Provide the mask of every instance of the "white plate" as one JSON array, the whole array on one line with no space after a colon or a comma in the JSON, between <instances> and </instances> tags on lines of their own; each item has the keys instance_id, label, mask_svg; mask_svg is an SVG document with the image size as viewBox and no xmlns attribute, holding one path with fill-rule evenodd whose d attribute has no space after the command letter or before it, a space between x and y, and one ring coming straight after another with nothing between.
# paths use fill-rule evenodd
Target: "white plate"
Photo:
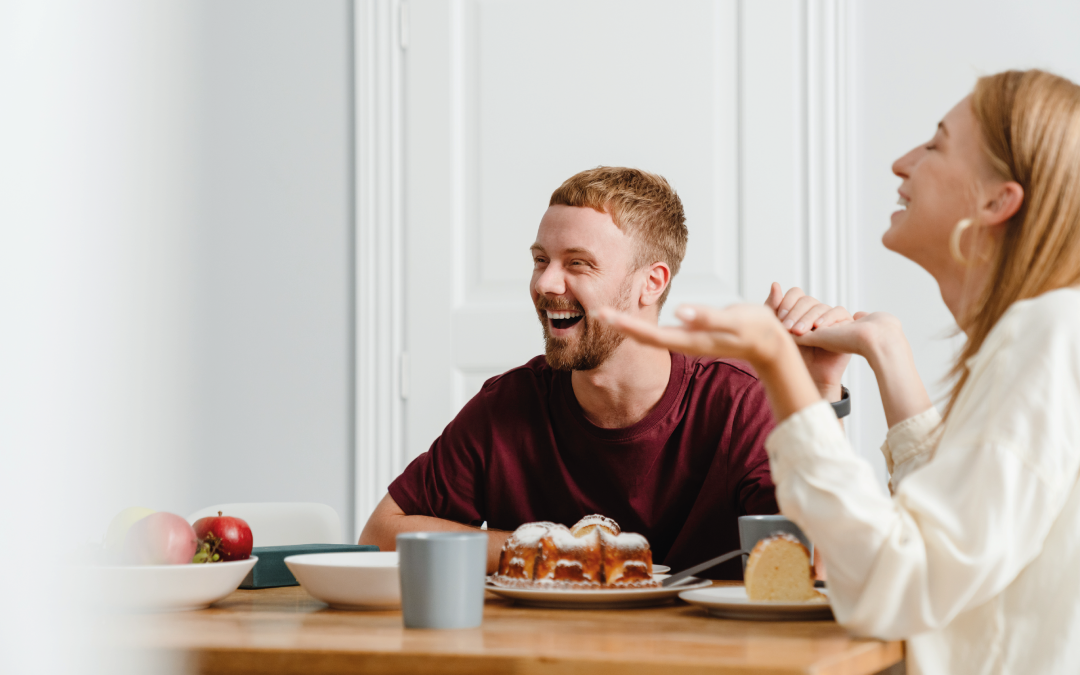
<instances>
[{"instance_id":1,"label":"white plate","mask_svg":"<svg viewBox=\"0 0 1080 675\"><path fill-rule=\"evenodd\" d=\"M300 584L309 594L337 609L353 610L374 609L392 609L400 606L400 584L397 552L337 552L287 556L284 562Z\"/></svg>"},{"instance_id":2,"label":"white plate","mask_svg":"<svg viewBox=\"0 0 1080 675\"><path fill-rule=\"evenodd\" d=\"M826 603L795 603L772 601L752 601L747 598L745 586L719 586L698 590L687 590L679 594L680 599L706 609L708 613L718 617L745 620L815 620L832 618L831 607Z\"/></svg>"},{"instance_id":3,"label":"white plate","mask_svg":"<svg viewBox=\"0 0 1080 675\"><path fill-rule=\"evenodd\" d=\"M79 579L79 585L89 603L111 609L139 612L165 612L204 609L234 592L258 560L253 556L247 560L201 564L91 567L72 568L73 575Z\"/></svg>"},{"instance_id":4,"label":"white plate","mask_svg":"<svg viewBox=\"0 0 1080 675\"><path fill-rule=\"evenodd\" d=\"M665 574L670 572L671 567L664 565L654 564L652 567L653 574Z\"/></svg>"},{"instance_id":5,"label":"white plate","mask_svg":"<svg viewBox=\"0 0 1080 675\"><path fill-rule=\"evenodd\" d=\"M543 608L564 609L599 609L644 607L658 604L674 599L680 592L692 589L705 588L711 585L712 581L705 579L699 579L695 581L688 580L674 588L601 589L593 590L546 588L515 588L496 585L489 580L485 586L486 590L524 605ZM654 574L654 579L661 580L670 575Z\"/></svg>"}]
</instances>

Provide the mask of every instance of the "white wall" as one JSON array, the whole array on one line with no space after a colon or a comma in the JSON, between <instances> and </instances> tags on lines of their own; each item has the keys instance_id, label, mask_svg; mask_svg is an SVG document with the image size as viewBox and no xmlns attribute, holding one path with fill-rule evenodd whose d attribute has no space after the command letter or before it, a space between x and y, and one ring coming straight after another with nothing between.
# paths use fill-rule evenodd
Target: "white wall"
<instances>
[{"instance_id":1,"label":"white wall","mask_svg":"<svg viewBox=\"0 0 1080 675\"><path fill-rule=\"evenodd\" d=\"M351 532L351 379L352 375L351 200L352 85L350 3L345 0L301 3L278 0L231 0L199 3L194 38L198 46L196 107L199 114L199 217L192 236L195 261L193 326L196 349L193 461L201 470L184 503L173 506L182 513L223 501L316 501L334 506Z\"/></svg>"},{"instance_id":2,"label":"white wall","mask_svg":"<svg viewBox=\"0 0 1080 675\"><path fill-rule=\"evenodd\" d=\"M167 673L167 663L125 662L89 650L94 638L55 565L81 543L100 539L114 512L136 503L183 514L214 501L306 500L330 503L348 523L350 509L351 268L351 26L348 0L299 4L281 0L210 2L116 0L82 3L35 1L0 3L0 343L0 535L9 550L0 560L0 576L10 581L0 622L0 673Z\"/></svg>"},{"instance_id":3,"label":"white wall","mask_svg":"<svg viewBox=\"0 0 1080 675\"><path fill-rule=\"evenodd\" d=\"M139 479L101 485L93 505L79 510L70 537L84 540L100 536L113 513L133 503L183 514L222 501L317 501L332 505L351 528L352 252L352 87L351 6L347 0L302 4L284 1L166 2L156 9L114 0L91 9L50 2L11 5L4 25L3 66L19 105L5 105L4 202L4 254L5 291L13 305L4 331L29 330L33 351L17 361L18 375L4 371L3 420L19 420L23 407L51 416L39 422L73 435L59 464L75 463L88 482L133 470ZM45 441L27 436L3 448L24 452ZM19 332L4 343L23 346Z\"/></svg>"}]
</instances>

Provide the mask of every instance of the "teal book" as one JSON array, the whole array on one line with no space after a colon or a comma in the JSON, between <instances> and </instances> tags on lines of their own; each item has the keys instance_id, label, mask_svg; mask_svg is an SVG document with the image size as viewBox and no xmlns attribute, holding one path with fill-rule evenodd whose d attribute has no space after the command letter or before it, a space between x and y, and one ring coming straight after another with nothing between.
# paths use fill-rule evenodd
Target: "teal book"
<instances>
[{"instance_id":1,"label":"teal book","mask_svg":"<svg viewBox=\"0 0 1080 675\"><path fill-rule=\"evenodd\" d=\"M258 557L257 563L241 583L239 589L257 589L299 585L283 561L287 556L318 553L379 551L378 546L368 545L324 544L305 544L298 545L263 547L252 548L252 555Z\"/></svg>"}]
</instances>

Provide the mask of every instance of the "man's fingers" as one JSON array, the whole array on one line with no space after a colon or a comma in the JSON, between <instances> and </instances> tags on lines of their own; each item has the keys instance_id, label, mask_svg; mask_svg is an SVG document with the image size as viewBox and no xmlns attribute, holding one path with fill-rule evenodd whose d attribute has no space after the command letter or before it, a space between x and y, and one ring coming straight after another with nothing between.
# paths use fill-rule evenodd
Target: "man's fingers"
<instances>
[{"instance_id":1,"label":"man's fingers","mask_svg":"<svg viewBox=\"0 0 1080 675\"><path fill-rule=\"evenodd\" d=\"M764 304L775 312L778 308L783 299L782 288L778 282L773 282L770 288L770 292Z\"/></svg>"},{"instance_id":2,"label":"man's fingers","mask_svg":"<svg viewBox=\"0 0 1080 675\"><path fill-rule=\"evenodd\" d=\"M853 315L853 319L857 321L869 315L869 312L860 311L858 312L857 312Z\"/></svg>"},{"instance_id":3,"label":"man's fingers","mask_svg":"<svg viewBox=\"0 0 1080 675\"><path fill-rule=\"evenodd\" d=\"M803 295L790 309L788 314L785 317L782 322L786 329L791 330L796 323L802 322L804 315L812 308L820 304L816 299L810 296Z\"/></svg>"},{"instance_id":4,"label":"man's fingers","mask_svg":"<svg viewBox=\"0 0 1080 675\"><path fill-rule=\"evenodd\" d=\"M777 318L784 320L792 308L804 295L801 289L797 287L792 287L785 295L777 309Z\"/></svg>"},{"instance_id":5,"label":"man's fingers","mask_svg":"<svg viewBox=\"0 0 1080 675\"><path fill-rule=\"evenodd\" d=\"M818 303L809 309L797 319L791 329L791 332L797 335L801 335L813 329L821 317L833 310L833 308L823 303ZM797 313L794 311L789 315L789 319Z\"/></svg>"}]
</instances>

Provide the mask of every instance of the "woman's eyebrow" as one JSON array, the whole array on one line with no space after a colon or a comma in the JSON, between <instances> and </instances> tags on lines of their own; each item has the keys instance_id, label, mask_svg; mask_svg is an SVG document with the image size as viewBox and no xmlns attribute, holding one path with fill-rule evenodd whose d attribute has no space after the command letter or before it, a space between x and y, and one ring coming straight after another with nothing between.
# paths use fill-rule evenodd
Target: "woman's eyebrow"
<instances>
[{"instance_id":1,"label":"woman's eyebrow","mask_svg":"<svg viewBox=\"0 0 1080 675\"><path fill-rule=\"evenodd\" d=\"M942 132L947 138L949 135L948 131L945 125L944 121L940 121L937 126Z\"/></svg>"}]
</instances>

